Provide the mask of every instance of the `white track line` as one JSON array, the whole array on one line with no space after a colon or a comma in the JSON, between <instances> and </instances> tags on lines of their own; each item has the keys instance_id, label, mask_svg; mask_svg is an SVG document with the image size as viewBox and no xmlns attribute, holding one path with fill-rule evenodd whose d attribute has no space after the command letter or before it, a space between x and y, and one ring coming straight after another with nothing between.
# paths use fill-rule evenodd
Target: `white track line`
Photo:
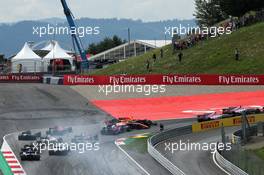
<instances>
[{"instance_id":1,"label":"white track line","mask_svg":"<svg viewBox=\"0 0 264 175\"><path fill-rule=\"evenodd\" d=\"M233 175L231 174L222 167L220 166L216 160L215 155L216 157L216 151L212 154L213 160L216 166L222 170L222 171L228 175Z\"/></svg>"},{"instance_id":2,"label":"white track line","mask_svg":"<svg viewBox=\"0 0 264 175\"><path fill-rule=\"evenodd\" d=\"M132 162L134 162L146 175L150 175L150 173L149 173L137 162L122 148L121 149L120 145L118 145L115 141L115 144L128 158L132 160Z\"/></svg>"}]
</instances>

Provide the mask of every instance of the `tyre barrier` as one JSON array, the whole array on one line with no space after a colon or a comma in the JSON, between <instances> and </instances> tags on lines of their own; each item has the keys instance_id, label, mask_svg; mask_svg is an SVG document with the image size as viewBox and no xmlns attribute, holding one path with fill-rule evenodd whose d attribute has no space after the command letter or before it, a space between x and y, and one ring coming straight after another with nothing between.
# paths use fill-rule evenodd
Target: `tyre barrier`
<instances>
[{"instance_id":1,"label":"tyre barrier","mask_svg":"<svg viewBox=\"0 0 264 175\"><path fill-rule=\"evenodd\" d=\"M238 167L227 160L221 155L219 151L216 151L214 155L216 160L219 165L220 166L224 169L228 171L230 175L250 175L248 174Z\"/></svg>"},{"instance_id":2,"label":"tyre barrier","mask_svg":"<svg viewBox=\"0 0 264 175\"><path fill-rule=\"evenodd\" d=\"M149 154L158 162L170 172L174 175L184 175L186 174L175 165L171 162L165 157L157 150L156 151L155 146L163 141L179 136L192 133L192 126L190 125L191 126L187 126L170 130L159 133L155 135L148 139L147 147L148 151Z\"/></svg>"}]
</instances>

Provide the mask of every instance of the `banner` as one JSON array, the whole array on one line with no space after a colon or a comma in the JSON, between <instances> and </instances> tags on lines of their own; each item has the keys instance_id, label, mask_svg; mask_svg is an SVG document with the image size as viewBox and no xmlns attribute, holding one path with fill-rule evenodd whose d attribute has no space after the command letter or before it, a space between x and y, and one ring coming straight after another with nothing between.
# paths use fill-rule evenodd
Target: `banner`
<instances>
[{"instance_id":1,"label":"banner","mask_svg":"<svg viewBox=\"0 0 264 175\"><path fill-rule=\"evenodd\" d=\"M43 75L39 74L10 74L6 75L0 75L0 83L42 83Z\"/></svg>"},{"instance_id":2,"label":"banner","mask_svg":"<svg viewBox=\"0 0 264 175\"><path fill-rule=\"evenodd\" d=\"M172 75L126 75L104 76L98 76L76 75L64 75L64 85L121 85L178 85L264 85L264 75L203 75L205 74L199 75L176 75L170 74Z\"/></svg>"},{"instance_id":3,"label":"banner","mask_svg":"<svg viewBox=\"0 0 264 175\"><path fill-rule=\"evenodd\" d=\"M222 127L222 123L224 127L239 126L240 126L242 122L241 117L242 116L237 116L239 117L234 117L217 120L208 121L206 122L194 123L192 126L192 128L193 132L197 132L206 131L213 129L216 129ZM259 122L263 122L264 120L264 114L259 114L255 115L251 115L247 116L248 122L251 124L255 124Z\"/></svg>"}]
</instances>

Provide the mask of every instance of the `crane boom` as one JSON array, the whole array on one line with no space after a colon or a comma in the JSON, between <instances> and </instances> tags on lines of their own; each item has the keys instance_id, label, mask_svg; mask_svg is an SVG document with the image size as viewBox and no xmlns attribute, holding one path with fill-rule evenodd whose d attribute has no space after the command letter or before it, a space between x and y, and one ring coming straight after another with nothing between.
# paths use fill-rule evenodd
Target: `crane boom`
<instances>
[{"instance_id":1,"label":"crane boom","mask_svg":"<svg viewBox=\"0 0 264 175\"><path fill-rule=\"evenodd\" d=\"M81 65L82 70L89 69L89 65L88 61L86 57L86 53L81 44L81 41L77 33L73 32L71 32L71 35L76 45L82 60ZM76 29L76 26L74 22L72 13L68 6L66 2L66 0L61 0L62 5L64 10L64 13L67 19L70 29Z\"/></svg>"}]
</instances>

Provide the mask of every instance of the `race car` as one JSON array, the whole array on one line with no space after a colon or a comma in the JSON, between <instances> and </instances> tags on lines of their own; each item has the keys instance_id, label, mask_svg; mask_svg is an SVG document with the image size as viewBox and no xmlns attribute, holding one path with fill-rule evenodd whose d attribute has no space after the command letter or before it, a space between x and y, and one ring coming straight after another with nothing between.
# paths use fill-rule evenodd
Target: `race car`
<instances>
[{"instance_id":1,"label":"race car","mask_svg":"<svg viewBox=\"0 0 264 175\"><path fill-rule=\"evenodd\" d=\"M149 125L141 123L142 122L130 122L125 125L129 126L130 129L135 130L148 129L151 127Z\"/></svg>"},{"instance_id":2,"label":"race car","mask_svg":"<svg viewBox=\"0 0 264 175\"><path fill-rule=\"evenodd\" d=\"M70 151L68 147L61 145L55 145L54 148L50 149L49 150L49 155L51 156L55 156L53 155L58 156L64 156L68 155L68 154Z\"/></svg>"},{"instance_id":3,"label":"race car","mask_svg":"<svg viewBox=\"0 0 264 175\"><path fill-rule=\"evenodd\" d=\"M25 147L21 148L21 152L35 152L40 153L40 149L39 145L34 146L33 143L29 145L25 145L23 146Z\"/></svg>"},{"instance_id":4,"label":"race car","mask_svg":"<svg viewBox=\"0 0 264 175\"><path fill-rule=\"evenodd\" d=\"M145 120L147 119L143 120L134 120L135 123L140 123L147 126L151 127L152 126L157 126L157 123L150 120Z\"/></svg>"},{"instance_id":5,"label":"race car","mask_svg":"<svg viewBox=\"0 0 264 175\"><path fill-rule=\"evenodd\" d=\"M114 125L120 123L139 123L147 126L150 127L154 125L157 125L157 123L150 120L145 120L147 119L141 120L136 120L131 117L132 118L121 118L109 120L104 123L107 125Z\"/></svg>"},{"instance_id":6,"label":"race car","mask_svg":"<svg viewBox=\"0 0 264 175\"><path fill-rule=\"evenodd\" d=\"M24 151L20 152L20 155L21 161L40 161L41 156L40 155L38 152L33 151L29 150Z\"/></svg>"},{"instance_id":7,"label":"race car","mask_svg":"<svg viewBox=\"0 0 264 175\"><path fill-rule=\"evenodd\" d=\"M98 137L97 135L93 136L87 136L83 134L79 135L73 136L75 137L71 139L72 143L78 143L76 144L81 143L93 143L98 141Z\"/></svg>"},{"instance_id":8,"label":"race car","mask_svg":"<svg viewBox=\"0 0 264 175\"><path fill-rule=\"evenodd\" d=\"M41 137L41 132L35 133L37 134L32 134L32 132L30 131L24 131L26 132L22 132L22 133L18 135L18 140L25 141L33 141L37 139L39 137Z\"/></svg>"},{"instance_id":9,"label":"race car","mask_svg":"<svg viewBox=\"0 0 264 175\"><path fill-rule=\"evenodd\" d=\"M213 113L206 113L201 115L197 115L197 118L198 122L202 122L214 120L226 118L232 117L232 115L230 114L218 114L215 112L211 112Z\"/></svg>"},{"instance_id":10,"label":"race car","mask_svg":"<svg viewBox=\"0 0 264 175\"><path fill-rule=\"evenodd\" d=\"M112 125L106 125L106 126L102 128L101 133L103 135L117 135L122 133L131 131L131 128L125 124L124 125L120 125L114 124Z\"/></svg>"},{"instance_id":11,"label":"race car","mask_svg":"<svg viewBox=\"0 0 264 175\"><path fill-rule=\"evenodd\" d=\"M57 126L53 128L49 128L48 132L47 130L46 133L47 135L51 135L62 136L68 133L71 133L72 131L72 127L70 127L66 128Z\"/></svg>"},{"instance_id":12,"label":"race car","mask_svg":"<svg viewBox=\"0 0 264 175\"><path fill-rule=\"evenodd\" d=\"M247 115L253 114L257 114L262 113L264 112L263 107L244 107L241 106L237 107L232 107L226 108L222 110L223 112L223 114L230 114L234 116L239 116L243 114L244 112Z\"/></svg>"}]
</instances>

